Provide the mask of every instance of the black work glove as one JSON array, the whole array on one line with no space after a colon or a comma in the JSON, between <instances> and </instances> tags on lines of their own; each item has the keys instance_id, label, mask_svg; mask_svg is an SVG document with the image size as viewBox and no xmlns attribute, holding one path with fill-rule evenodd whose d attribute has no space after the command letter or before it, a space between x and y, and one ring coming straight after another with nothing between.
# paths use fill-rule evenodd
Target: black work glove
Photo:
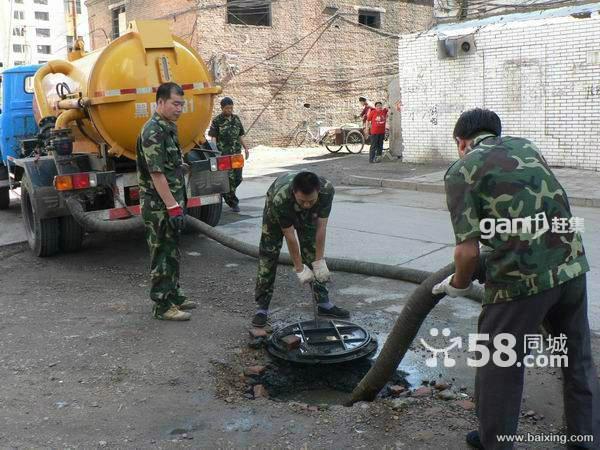
<instances>
[{"instance_id":1,"label":"black work glove","mask_svg":"<svg viewBox=\"0 0 600 450\"><path fill-rule=\"evenodd\" d=\"M183 208L179 205L167 208L167 210L169 217L169 223L175 232L178 236L184 230L185 226L185 216Z\"/></svg>"}]
</instances>

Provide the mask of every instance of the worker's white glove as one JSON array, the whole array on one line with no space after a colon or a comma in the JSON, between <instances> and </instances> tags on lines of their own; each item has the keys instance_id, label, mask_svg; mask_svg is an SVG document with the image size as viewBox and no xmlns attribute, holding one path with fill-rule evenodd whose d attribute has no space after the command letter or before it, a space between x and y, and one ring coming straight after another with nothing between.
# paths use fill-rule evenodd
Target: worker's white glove
<instances>
[{"instance_id":1,"label":"worker's white glove","mask_svg":"<svg viewBox=\"0 0 600 450\"><path fill-rule=\"evenodd\" d=\"M330 272L328 268L324 259L313 261L312 265L314 276L317 281L324 283L330 280Z\"/></svg>"},{"instance_id":2,"label":"worker's white glove","mask_svg":"<svg viewBox=\"0 0 600 450\"><path fill-rule=\"evenodd\" d=\"M464 296L474 296L477 298L483 298L484 288L480 285L476 285L471 282L468 287L462 289L456 288L451 285L451 281L454 275L453 273L440 283L436 284L432 289L432 294L436 295L439 294L445 294L451 297Z\"/></svg>"},{"instance_id":3,"label":"worker's white glove","mask_svg":"<svg viewBox=\"0 0 600 450\"><path fill-rule=\"evenodd\" d=\"M303 285L313 282L315 277L313 273L309 267L305 265L303 265L303 270L300 272L296 272L299 282Z\"/></svg>"}]
</instances>

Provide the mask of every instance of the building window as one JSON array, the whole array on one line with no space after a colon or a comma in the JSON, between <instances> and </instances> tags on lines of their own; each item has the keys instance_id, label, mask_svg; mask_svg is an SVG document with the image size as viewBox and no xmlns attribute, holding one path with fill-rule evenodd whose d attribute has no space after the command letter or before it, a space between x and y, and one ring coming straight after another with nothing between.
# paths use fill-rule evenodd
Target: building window
<instances>
[{"instance_id":1,"label":"building window","mask_svg":"<svg viewBox=\"0 0 600 450\"><path fill-rule=\"evenodd\" d=\"M39 37L50 37L50 29L42 28L36 28L36 36Z\"/></svg>"},{"instance_id":2,"label":"building window","mask_svg":"<svg viewBox=\"0 0 600 450\"><path fill-rule=\"evenodd\" d=\"M38 64L45 64L49 61L46 60L38 60Z\"/></svg>"},{"instance_id":3,"label":"building window","mask_svg":"<svg viewBox=\"0 0 600 450\"><path fill-rule=\"evenodd\" d=\"M49 13L47 12L35 11L34 15L36 20L49 21Z\"/></svg>"},{"instance_id":4,"label":"building window","mask_svg":"<svg viewBox=\"0 0 600 450\"><path fill-rule=\"evenodd\" d=\"M23 0L14 0L14 3L17 4L22 4L24 3Z\"/></svg>"},{"instance_id":5,"label":"building window","mask_svg":"<svg viewBox=\"0 0 600 450\"><path fill-rule=\"evenodd\" d=\"M66 12L71 13L72 3L72 1L70 0L64 0L64 7ZM77 14L81 14L81 0L76 0L76 6Z\"/></svg>"},{"instance_id":6,"label":"building window","mask_svg":"<svg viewBox=\"0 0 600 450\"><path fill-rule=\"evenodd\" d=\"M13 62L14 66L18 66L23 65L26 63L23 61L16 60Z\"/></svg>"},{"instance_id":7,"label":"building window","mask_svg":"<svg viewBox=\"0 0 600 450\"><path fill-rule=\"evenodd\" d=\"M227 21L229 24L233 24L257 26L271 26L271 0L250 0L243 2L238 2L240 0L227 0ZM244 3L244 6L240 6L240 3Z\"/></svg>"},{"instance_id":8,"label":"building window","mask_svg":"<svg viewBox=\"0 0 600 450\"><path fill-rule=\"evenodd\" d=\"M48 5L48 0L34 0L34 4L47 5Z\"/></svg>"},{"instance_id":9,"label":"building window","mask_svg":"<svg viewBox=\"0 0 600 450\"><path fill-rule=\"evenodd\" d=\"M50 54L51 52L51 46L49 45L37 45L37 53L42 54Z\"/></svg>"},{"instance_id":10,"label":"building window","mask_svg":"<svg viewBox=\"0 0 600 450\"><path fill-rule=\"evenodd\" d=\"M25 34L25 30L23 27L13 28L13 36L24 36Z\"/></svg>"},{"instance_id":11,"label":"building window","mask_svg":"<svg viewBox=\"0 0 600 450\"><path fill-rule=\"evenodd\" d=\"M358 23L374 28L381 28L381 13L377 11L360 9L359 12Z\"/></svg>"},{"instance_id":12,"label":"building window","mask_svg":"<svg viewBox=\"0 0 600 450\"><path fill-rule=\"evenodd\" d=\"M24 20L24 12L22 11L15 10L13 14L14 19L20 20Z\"/></svg>"},{"instance_id":13,"label":"building window","mask_svg":"<svg viewBox=\"0 0 600 450\"><path fill-rule=\"evenodd\" d=\"M66 36L67 50L70 51L73 49L73 43L74 41L73 36Z\"/></svg>"},{"instance_id":14,"label":"building window","mask_svg":"<svg viewBox=\"0 0 600 450\"><path fill-rule=\"evenodd\" d=\"M123 5L112 9L112 37L114 40L126 32L126 17L125 6Z\"/></svg>"},{"instance_id":15,"label":"building window","mask_svg":"<svg viewBox=\"0 0 600 450\"><path fill-rule=\"evenodd\" d=\"M24 53L24 45L18 44L13 44L13 52L16 53Z\"/></svg>"}]
</instances>

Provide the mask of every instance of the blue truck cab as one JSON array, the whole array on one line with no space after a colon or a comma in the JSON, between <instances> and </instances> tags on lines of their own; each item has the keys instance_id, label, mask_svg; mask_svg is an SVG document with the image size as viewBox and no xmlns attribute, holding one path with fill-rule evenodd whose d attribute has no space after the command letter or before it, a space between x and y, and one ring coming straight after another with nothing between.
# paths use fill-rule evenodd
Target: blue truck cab
<instances>
[{"instance_id":1,"label":"blue truck cab","mask_svg":"<svg viewBox=\"0 0 600 450\"><path fill-rule=\"evenodd\" d=\"M9 158L21 158L21 140L33 138L39 133L33 111L33 77L41 65L28 65L11 68L3 71L0 77L1 84L0 125L0 209L5 209L9 207L9 194L10 182L8 170Z\"/></svg>"}]
</instances>

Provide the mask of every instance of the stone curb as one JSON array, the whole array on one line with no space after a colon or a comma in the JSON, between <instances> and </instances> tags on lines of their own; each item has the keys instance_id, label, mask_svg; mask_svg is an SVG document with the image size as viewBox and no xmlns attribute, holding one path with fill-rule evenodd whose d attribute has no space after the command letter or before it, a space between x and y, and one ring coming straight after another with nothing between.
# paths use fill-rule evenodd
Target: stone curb
<instances>
[{"instance_id":1,"label":"stone curb","mask_svg":"<svg viewBox=\"0 0 600 450\"><path fill-rule=\"evenodd\" d=\"M401 180L351 175L344 179L345 184L357 186L383 187L434 193L445 193L444 184L429 183ZM600 208L600 198L574 197L569 196L569 203L573 206Z\"/></svg>"}]
</instances>

